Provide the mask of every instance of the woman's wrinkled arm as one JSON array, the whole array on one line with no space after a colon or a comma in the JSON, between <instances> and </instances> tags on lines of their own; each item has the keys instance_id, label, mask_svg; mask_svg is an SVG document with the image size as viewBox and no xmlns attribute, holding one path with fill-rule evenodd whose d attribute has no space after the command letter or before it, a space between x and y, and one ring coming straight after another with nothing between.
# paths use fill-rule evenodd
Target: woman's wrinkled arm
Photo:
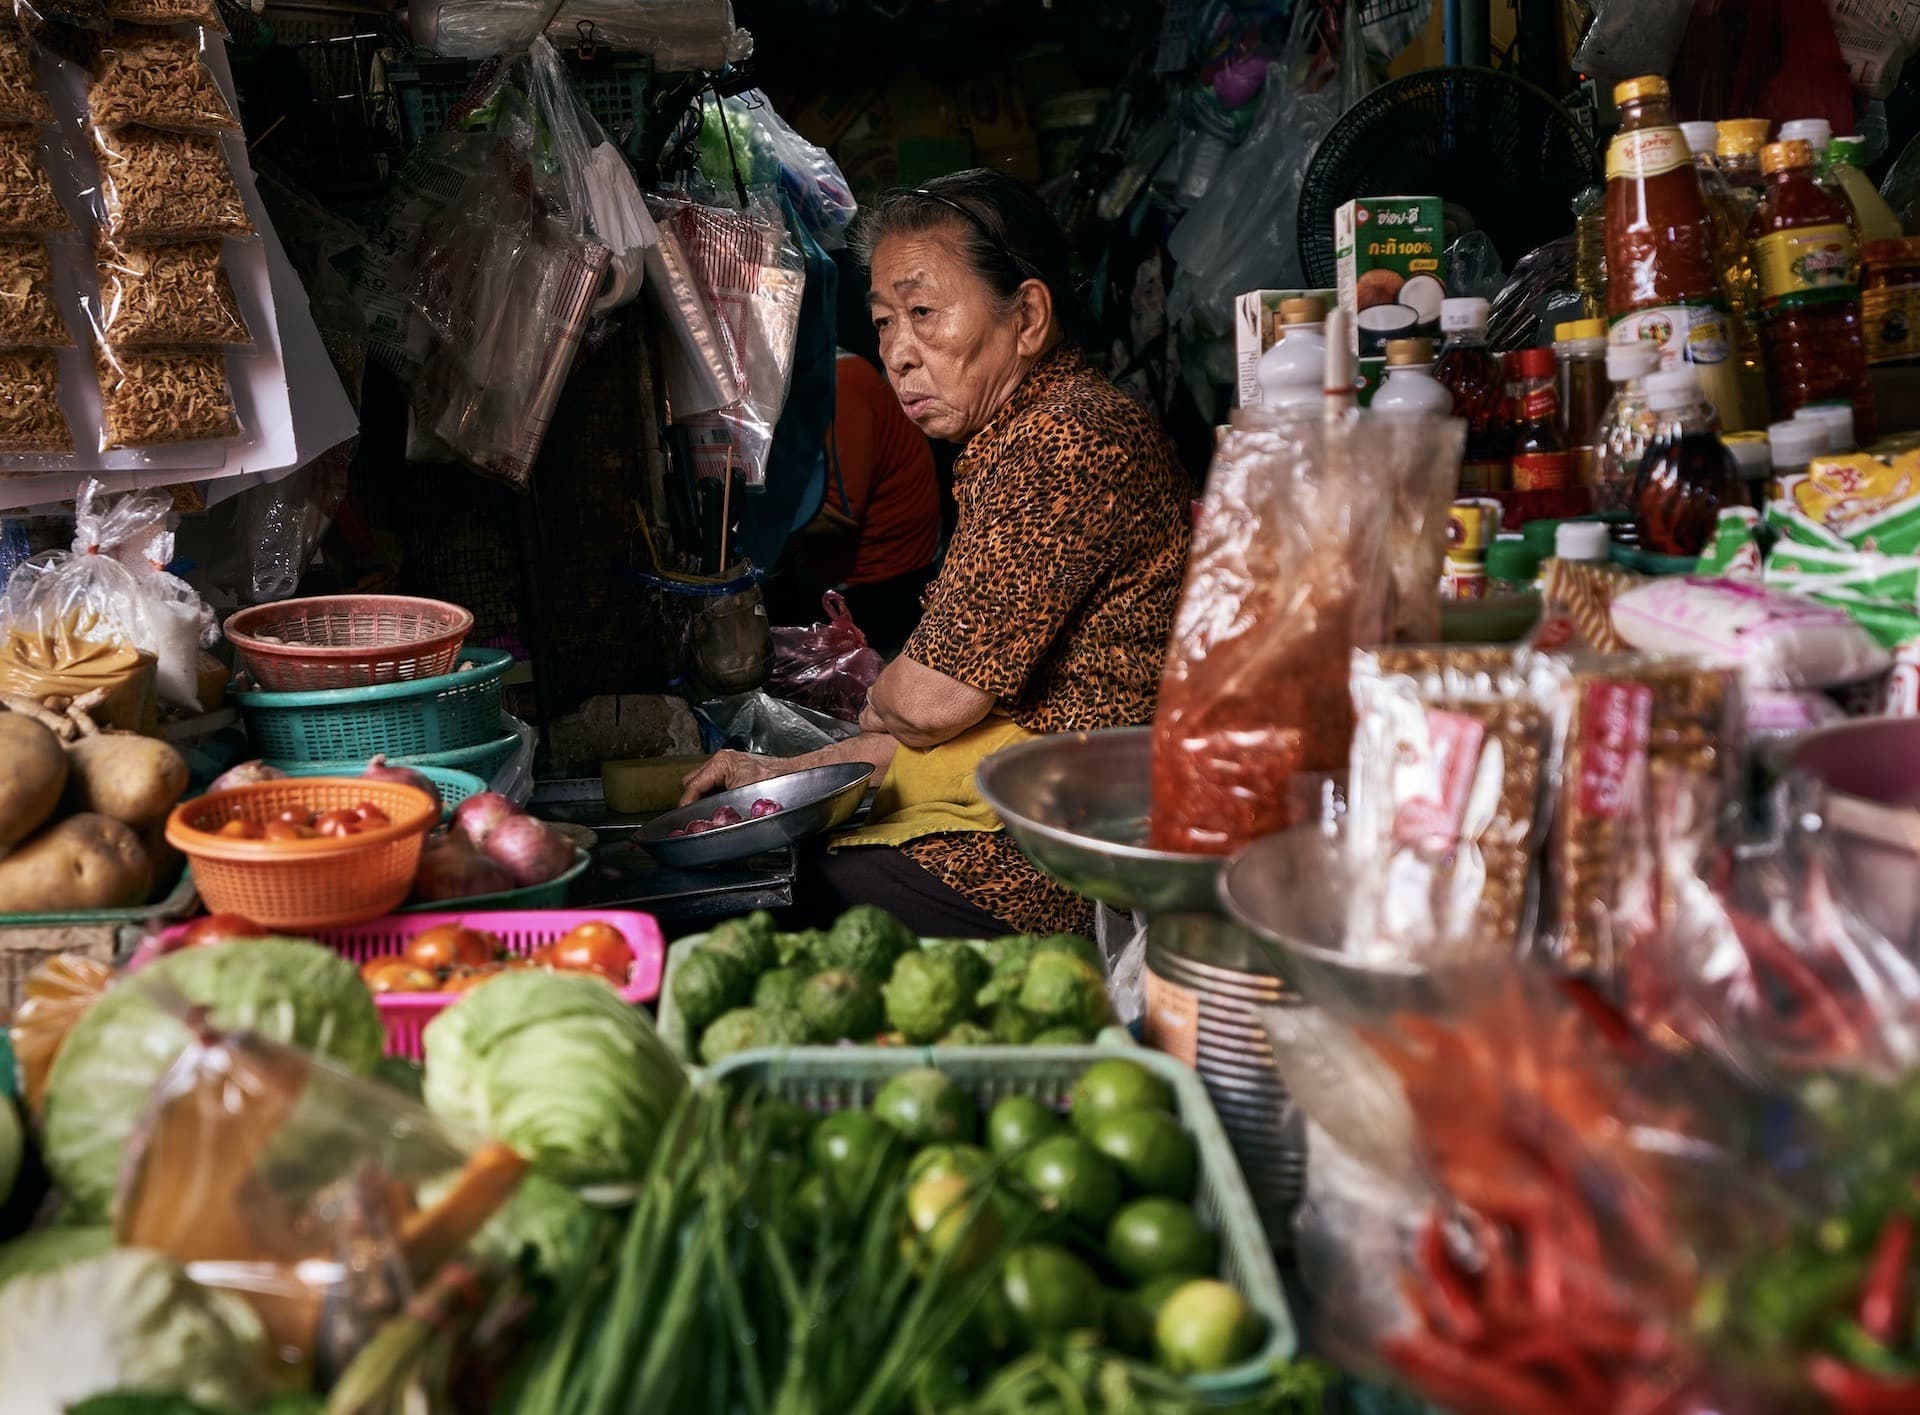
<instances>
[{"instance_id":1,"label":"woman's wrinkled arm","mask_svg":"<svg viewBox=\"0 0 1920 1415\"><path fill-rule=\"evenodd\" d=\"M902 655L890 662L870 691L861 726L866 733L882 733L909 749L925 750L946 743L985 719L994 710L995 696Z\"/></svg>"},{"instance_id":2,"label":"woman's wrinkled arm","mask_svg":"<svg viewBox=\"0 0 1920 1415\"><path fill-rule=\"evenodd\" d=\"M736 789L775 777L819 766L857 762L874 765L876 780L884 776L898 747L895 739L880 733L864 730L861 735L801 756L784 758L731 751L718 752L684 780L681 806L717 791Z\"/></svg>"}]
</instances>

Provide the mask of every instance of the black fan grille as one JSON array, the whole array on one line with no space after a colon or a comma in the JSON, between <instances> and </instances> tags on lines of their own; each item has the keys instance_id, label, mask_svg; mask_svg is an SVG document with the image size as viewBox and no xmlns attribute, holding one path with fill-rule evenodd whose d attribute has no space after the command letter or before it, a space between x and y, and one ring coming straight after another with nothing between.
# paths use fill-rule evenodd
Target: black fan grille
<instances>
[{"instance_id":1,"label":"black fan grille","mask_svg":"<svg viewBox=\"0 0 1920 1415\"><path fill-rule=\"evenodd\" d=\"M1524 80L1492 70L1456 67L1421 70L1373 91L1346 113L1322 142L1309 165L1298 208L1298 240L1309 285L1335 284L1334 213L1346 201L1365 196L1438 195L1470 214L1475 225L1491 237L1509 271L1524 254L1572 229L1571 200L1602 177L1597 149L1551 95Z\"/></svg>"}]
</instances>

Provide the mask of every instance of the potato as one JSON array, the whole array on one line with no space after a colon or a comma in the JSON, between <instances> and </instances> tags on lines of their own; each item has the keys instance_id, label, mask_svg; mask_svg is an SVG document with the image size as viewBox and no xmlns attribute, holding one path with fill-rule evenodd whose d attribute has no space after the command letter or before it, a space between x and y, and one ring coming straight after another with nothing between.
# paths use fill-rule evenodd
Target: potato
<instances>
[{"instance_id":1,"label":"potato","mask_svg":"<svg viewBox=\"0 0 1920 1415\"><path fill-rule=\"evenodd\" d=\"M135 734L108 733L76 739L67 749L72 768L71 795L77 810L97 813L139 829L164 819L185 793L190 774L184 757L168 743Z\"/></svg>"},{"instance_id":2,"label":"potato","mask_svg":"<svg viewBox=\"0 0 1920 1415\"><path fill-rule=\"evenodd\" d=\"M124 824L101 815L81 814L65 819L25 842L0 860L0 915L46 913L131 907L145 902L152 889L152 866L135 832Z\"/></svg>"},{"instance_id":3,"label":"potato","mask_svg":"<svg viewBox=\"0 0 1920 1415\"><path fill-rule=\"evenodd\" d=\"M0 711L0 850L27 837L45 823L58 804L68 778L68 761L58 737L38 722L24 715Z\"/></svg>"}]
</instances>

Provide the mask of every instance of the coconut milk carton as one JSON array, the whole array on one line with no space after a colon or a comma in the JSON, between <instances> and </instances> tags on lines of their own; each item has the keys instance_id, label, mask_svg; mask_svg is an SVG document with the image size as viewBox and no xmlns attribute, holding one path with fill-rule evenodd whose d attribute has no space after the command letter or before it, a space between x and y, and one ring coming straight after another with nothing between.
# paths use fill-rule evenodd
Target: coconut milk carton
<instances>
[{"instance_id":1,"label":"coconut milk carton","mask_svg":"<svg viewBox=\"0 0 1920 1415\"><path fill-rule=\"evenodd\" d=\"M1441 301L1447 296L1443 202L1438 196L1390 196L1355 199L1340 207L1334 220L1339 304L1351 314L1356 352L1363 358L1383 357L1388 340L1417 337L1438 338Z\"/></svg>"}]
</instances>

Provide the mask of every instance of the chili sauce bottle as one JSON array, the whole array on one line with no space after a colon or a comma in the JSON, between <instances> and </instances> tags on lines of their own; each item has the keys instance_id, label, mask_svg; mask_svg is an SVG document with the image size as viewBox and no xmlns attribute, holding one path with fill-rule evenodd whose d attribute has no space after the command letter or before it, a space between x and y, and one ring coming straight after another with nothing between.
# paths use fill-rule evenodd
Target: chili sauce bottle
<instances>
[{"instance_id":1,"label":"chili sauce bottle","mask_svg":"<svg viewBox=\"0 0 1920 1415\"><path fill-rule=\"evenodd\" d=\"M1641 549L1657 554L1678 557L1699 556L1715 534L1720 507L1744 504L1744 486L1736 461L1715 433L1702 409L1701 392L1692 369L1652 373L1646 380L1647 400L1657 429L1642 459L1636 480L1633 502L1635 528Z\"/></svg>"},{"instance_id":2,"label":"chili sauce bottle","mask_svg":"<svg viewBox=\"0 0 1920 1415\"><path fill-rule=\"evenodd\" d=\"M1468 438L1458 493L1469 498L1511 488L1505 379L1498 358L1492 353L1486 337L1491 305L1483 298L1449 298L1442 302L1440 319L1445 338L1433 376L1452 393L1452 414L1468 421Z\"/></svg>"}]
</instances>

